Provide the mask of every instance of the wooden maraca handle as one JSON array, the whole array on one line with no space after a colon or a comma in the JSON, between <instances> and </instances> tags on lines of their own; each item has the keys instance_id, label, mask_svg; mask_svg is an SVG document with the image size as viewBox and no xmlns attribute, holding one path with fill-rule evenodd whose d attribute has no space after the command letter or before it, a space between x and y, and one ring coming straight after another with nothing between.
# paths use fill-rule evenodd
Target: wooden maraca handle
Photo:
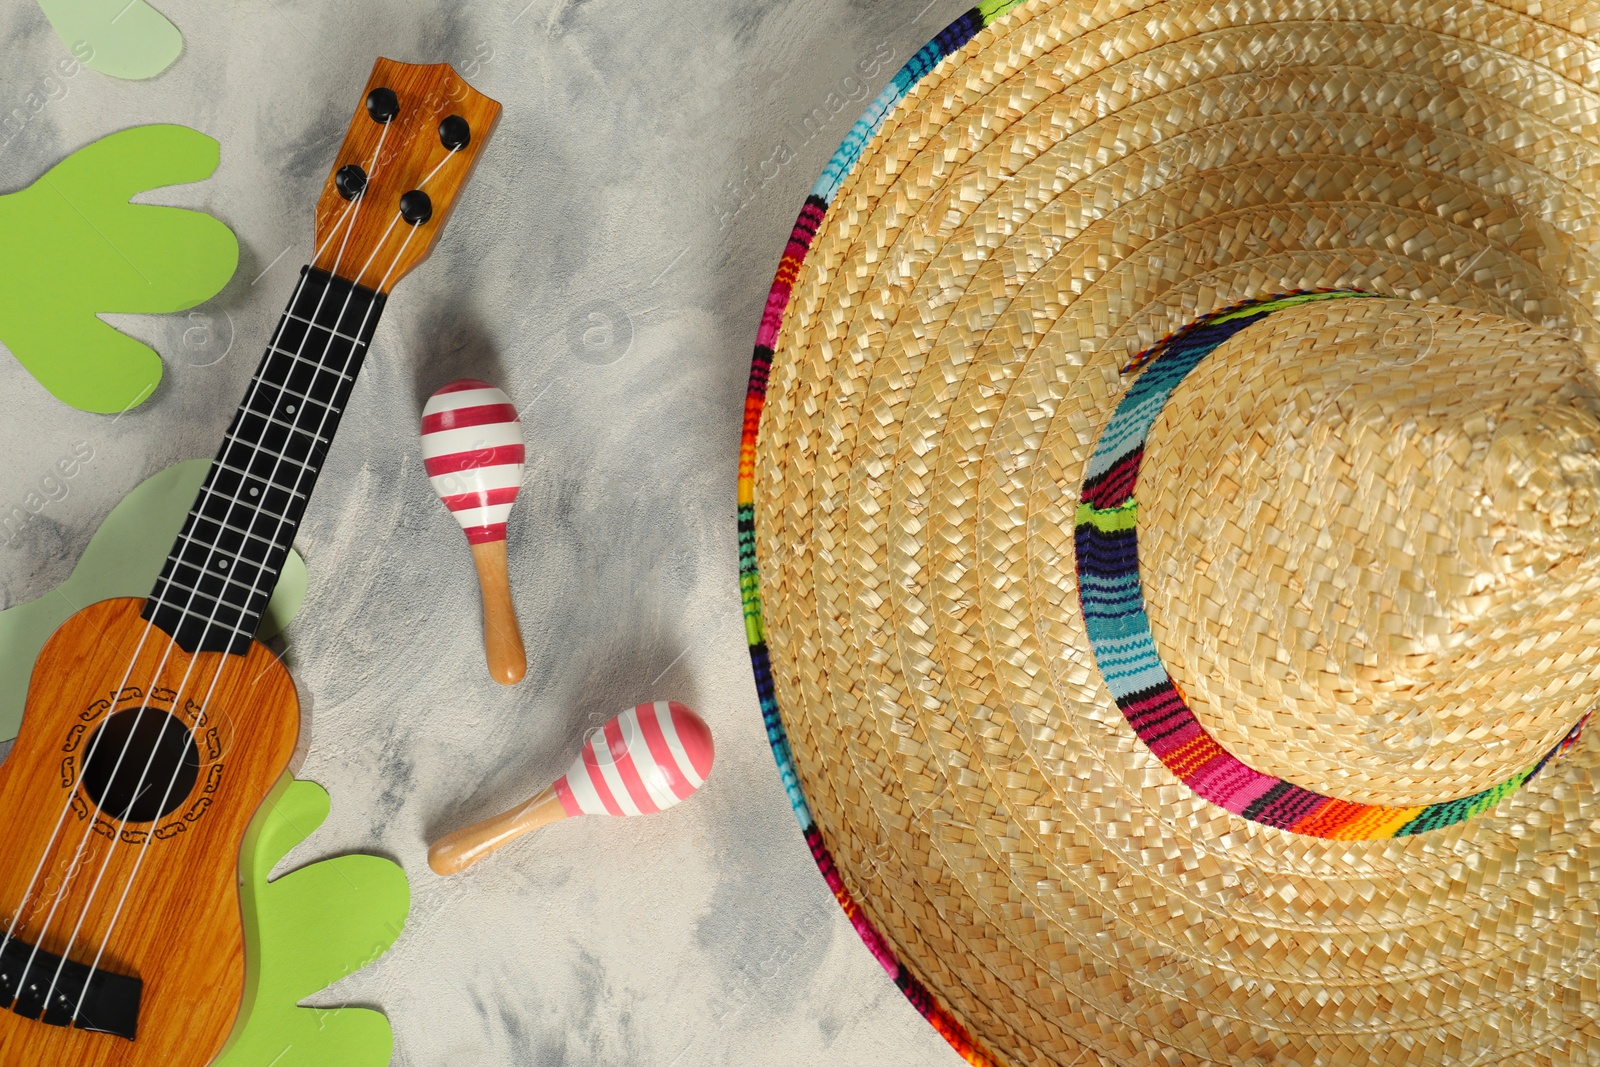
<instances>
[{"instance_id":1,"label":"wooden maraca handle","mask_svg":"<svg viewBox=\"0 0 1600 1067\"><path fill-rule=\"evenodd\" d=\"M521 681L526 673L526 654L511 594L508 572L506 541L498 540L471 545L482 592L484 638L487 663L492 679L503 685L511 685Z\"/></svg>"},{"instance_id":2,"label":"wooden maraca handle","mask_svg":"<svg viewBox=\"0 0 1600 1067\"><path fill-rule=\"evenodd\" d=\"M488 856L509 842L529 832L568 817L553 786L522 805L445 836L429 847L429 866L439 875L446 876L458 873Z\"/></svg>"}]
</instances>

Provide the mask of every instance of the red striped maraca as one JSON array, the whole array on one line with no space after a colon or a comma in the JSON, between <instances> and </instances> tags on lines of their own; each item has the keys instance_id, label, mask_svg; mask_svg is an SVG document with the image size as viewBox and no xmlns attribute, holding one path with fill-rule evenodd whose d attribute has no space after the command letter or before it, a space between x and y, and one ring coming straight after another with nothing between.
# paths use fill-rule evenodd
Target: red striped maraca
<instances>
[{"instance_id":1,"label":"red striped maraca","mask_svg":"<svg viewBox=\"0 0 1600 1067\"><path fill-rule=\"evenodd\" d=\"M526 673L526 657L510 591L506 550L506 522L522 481L525 450L519 416L504 392L486 382L460 378L435 392L424 408L421 435L426 472L442 501L462 525L472 549L482 592L485 649L490 672L495 681L509 685L520 681Z\"/></svg>"},{"instance_id":2,"label":"red striped maraca","mask_svg":"<svg viewBox=\"0 0 1600 1067\"><path fill-rule=\"evenodd\" d=\"M565 818L582 815L634 816L653 813L672 807L695 792L709 775L715 754L710 728L689 708L676 702L658 701L628 709L592 733L566 774L545 790L522 805L444 837L430 846L429 864L440 876L458 873L523 834Z\"/></svg>"}]
</instances>

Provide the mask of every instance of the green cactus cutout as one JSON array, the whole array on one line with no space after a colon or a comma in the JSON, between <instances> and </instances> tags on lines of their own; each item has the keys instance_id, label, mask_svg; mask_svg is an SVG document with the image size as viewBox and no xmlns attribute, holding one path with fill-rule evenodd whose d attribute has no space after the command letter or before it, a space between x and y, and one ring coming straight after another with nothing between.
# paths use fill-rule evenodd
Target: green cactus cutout
<instances>
[{"instance_id":1,"label":"green cactus cutout","mask_svg":"<svg viewBox=\"0 0 1600 1067\"><path fill-rule=\"evenodd\" d=\"M389 860L367 855L345 855L317 862L268 882L270 870L325 820L331 807L328 795L320 786L286 776L256 819L242 851L241 878L249 970L244 1006L229 1043L211 1067L385 1067L391 1059L393 1040L388 1020L381 1012L360 1008L305 1008L297 1003L373 962L390 947L403 928L411 902L404 870Z\"/></svg>"},{"instance_id":2,"label":"green cactus cutout","mask_svg":"<svg viewBox=\"0 0 1600 1067\"><path fill-rule=\"evenodd\" d=\"M182 35L172 23L143 0L37 0L61 40L92 69L113 77L132 80L148 79L167 69L180 55L183 43Z\"/></svg>"},{"instance_id":3,"label":"green cactus cutout","mask_svg":"<svg viewBox=\"0 0 1600 1067\"><path fill-rule=\"evenodd\" d=\"M0 740L14 739L20 724L33 663L49 637L75 612L95 602L116 597L144 597L150 592L210 467L210 460L192 460L172 466L144 481L120 501L96 531L68 579L47 595L0 611ZM297 613L307 592L305 562L292 549L265 613L258 637L265 640L279 633ZM92 446L81 444L57 466L63 478L75 477L95 456Z\"/></svg>"},{"instance_id":4,"label":"green cactus cutout","mask_svg":"<svg viewBox=\"0 0 1600 1067\"><path fill-rule=\"evenodd\" d=\"M151 396L162 376L161 359L154 351L96 317L102 313L168 313L193 307L219 292L236 271L239 244L227 226L203 212L128 202L132 196L157 188L202 180L213 173L219 161L219 143L201 133L178 125L146 125L111 134L76 151L24 189L0 197L0 340L44 388L63 402L88 412L113 413L132 408Z\"/></svg>"}]
</instances>

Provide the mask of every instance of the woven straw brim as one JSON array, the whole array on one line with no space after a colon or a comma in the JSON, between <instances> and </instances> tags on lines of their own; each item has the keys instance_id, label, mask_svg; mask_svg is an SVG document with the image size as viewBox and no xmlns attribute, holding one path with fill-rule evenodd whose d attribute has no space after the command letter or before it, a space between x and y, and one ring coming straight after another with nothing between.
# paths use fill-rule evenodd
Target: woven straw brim
<instances>
[{"instance_id":1,"label":"woven straw brim","mask_svg":"<svg viewBox=\"0 0 1600 1067\"><path fill-rule=\"evenodd\" d=\"M741 488L754 512L754 564L745 586L759 676L770 652L775 748L793 770L825 869L877 954L971 1060L1019 1064L1574 1064L1600 1061L1597 865L1594 735L1485 816L1420 836L1380 841L1323 841L1252 824L1194 795L1133 736L1090 658L1073 570L1074 507L1095 438L1124 386L1128 358L1179 326L1236 301L1294 289L1353 288L1492 313L1559 332L1592 350L1600 335L1595 250L1600 233L1600 57L1591 5L1541 6L1537 16L1488 4L1313 3L1023 4L929 73L889 115L837 192L807 209L774 292L770 381L759 349Z\"/></svg>"}]
</instances>

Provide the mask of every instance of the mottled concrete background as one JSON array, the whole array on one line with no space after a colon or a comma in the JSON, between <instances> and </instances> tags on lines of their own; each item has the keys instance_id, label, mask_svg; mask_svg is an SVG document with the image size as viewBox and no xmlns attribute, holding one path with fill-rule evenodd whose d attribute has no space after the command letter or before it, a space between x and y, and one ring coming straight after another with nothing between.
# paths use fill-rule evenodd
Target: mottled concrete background
<instances>
[{"instance_id":1,"label":"mottled concrete background","mask_svg":"<svg viewBox=\"0 0 1600 1067\"><path fill-rule=\"evenodd\" d=\"M739 615L734 510L736 463L749 350L781 246L805 193L864 102L912 52L964 9L964 0L726 0L690 5L633 0L282 0L155 0L186 36L184 56L155 81L125 84L84 69L0 153L0 192L22 187L66 153L116 129L149 122L183 122L221 139L223 163L214 179L146 199L206 209L233 227L243 248L238 274L222 294L190 315L112 319L163 353L167 376L155 398L117 421L67 409L0 353L0 505L18 502L77 440L92 441L97 457L13 544L0 545L0 596L7 604L42 595L66 577L101 518L139 480L179 460L212 454L310 247L310 209L375 56L453 63L506 108L496 137L431 261L398 287L298 541L311 569L311 596L290 635L289 656L311 714L303 774L332 792L333 816L290 862L357 850L394 856L413 879L413 919L393 952L318 1001L381 1005L396 1029L396 1063L432 1067L517 1065L956 1064L956 1058L910 1008L859 943L815 871L784 798L762 730ZM716 771L702 795L659 818L561 823L457 880L438 880L425 867L426 839L534 793L562 771L588 730L625 705L656 696L685 700L712 724L719 745ZM530 658L529 680L505 692L488 681L480 651L475 588L465 541L424 480L415 429L422 400L440 383L468 373L500 383L525 410L529 472L511 523L512 572ZM10 111L66 52L31 0L8 0L0 12L0 111Z\"/></svg>"}]
</instances>

